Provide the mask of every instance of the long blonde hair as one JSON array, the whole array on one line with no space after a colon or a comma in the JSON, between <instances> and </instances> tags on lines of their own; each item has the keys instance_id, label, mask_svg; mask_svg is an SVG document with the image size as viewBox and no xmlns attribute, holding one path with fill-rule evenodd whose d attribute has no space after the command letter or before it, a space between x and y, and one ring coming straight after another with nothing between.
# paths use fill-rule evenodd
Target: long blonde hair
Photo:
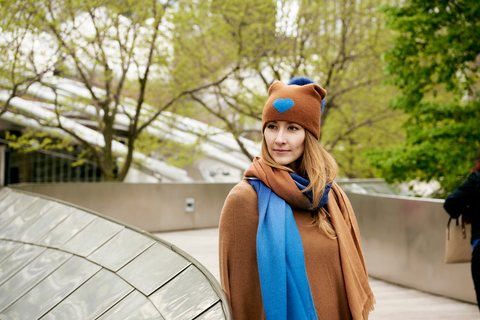
<instances>
[{"instance_id":1,"label":"long blonde hair","mask_svg":"<svg viewBox=\"0 0 480 320\"><path fill-rule=\"evenodd\" d=\"M296 173L289 167L277 164L269 153L266 145L265 136L263 137L261 149L261 155L263 162L272 167L298 174L309 179L310 183L304 191L312 190L313 198L313 203L310 209L315 208L319 203L325 189L325 185L334 181L338 172L338 167L334 158L324 149L313 135L309 131L305 130L304 152L300 159L301 162ZM327 210L322 207L314 215L312 225L317 225L330 239L336 239L336 233L329 221L328 217L330 216Z\"/></svg>"}]
</instances>

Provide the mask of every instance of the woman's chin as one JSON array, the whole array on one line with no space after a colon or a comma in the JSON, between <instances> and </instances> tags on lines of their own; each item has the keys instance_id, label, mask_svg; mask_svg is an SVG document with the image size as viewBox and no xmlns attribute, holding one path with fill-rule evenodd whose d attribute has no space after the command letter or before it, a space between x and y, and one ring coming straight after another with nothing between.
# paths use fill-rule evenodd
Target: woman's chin
<instances>
[{"instance_id":1,"label":"woman's chin","mask_svg":"<svg viewBox=\"0 0 480 320\"><path fill-rule=\"evenodd\" d=\"M287 166L291 164L291 163L295 161L290 161L292 160L288 158L290 157L279 157L277 156L273 158L276 163L283 166Z\"/></svg>"}]
</instances>

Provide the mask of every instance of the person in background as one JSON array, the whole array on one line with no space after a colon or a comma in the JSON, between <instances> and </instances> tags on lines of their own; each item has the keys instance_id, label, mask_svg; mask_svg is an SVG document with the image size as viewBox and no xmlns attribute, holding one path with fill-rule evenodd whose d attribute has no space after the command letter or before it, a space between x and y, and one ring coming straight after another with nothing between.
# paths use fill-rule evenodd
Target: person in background
<instances>
[{"instance_id":1,"label":"person in background","mask_svg":"<svg viewBox=\"0 0 480 320\"><path fill-rule=\"evenodd\" d=\"M457 189L445 199L444 207L448 214L453 218L457 218L463 214L465 220L471 223L472 227L472 236L471 240L473 251L472 250L471 270L477 299L477 303L480 307L479 299L480 301L480 245L478 245L480 241L480 151L479 149L477 156L475 165L466 181Z\"/></svg>"},{"instance_id":2,"label":"person in background","mask_svg":"<svg viewBox=\"0 0 480 320\"><path fill-rule=\"evenodd\" d=\"M369 284L367 272L362 252L358 227L352 207L346 195L334 181L338 170L335 160L319 143L322 105L327 92L317 84L306 78L292 79L289 85L279 82L273 83L269 89L268 96L262 115L262 129L263 137L260 157L256 157L244 175L244 179L233 188L225 201L220 220L220 272L222 287L230 300L234 320L311 320L318 319L341 320L365 320L373 308L375 299Z\"/></svg>"}]
</instances>

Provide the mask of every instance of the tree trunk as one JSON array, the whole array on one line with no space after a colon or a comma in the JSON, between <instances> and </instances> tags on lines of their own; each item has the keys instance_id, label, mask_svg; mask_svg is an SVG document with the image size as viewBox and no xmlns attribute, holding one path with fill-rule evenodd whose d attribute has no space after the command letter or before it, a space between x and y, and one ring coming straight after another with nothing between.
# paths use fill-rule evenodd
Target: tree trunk
<instances>
[{"instance_id":1,"label":"tree trunk","mask_svg":"<svg viewBox=\"0 0 480 320\"><path fill-rule=\"evenodd\" d=\"M103 149L103 158L102 160L104 169L103 171L104 177L104 181L116 181L115 166L115 159L112 150L113 131L113 127L114 119L105 112L104 117L104 124L105 126L103 131L104 141L105 145Z\"/></svg>"}]
</instances>

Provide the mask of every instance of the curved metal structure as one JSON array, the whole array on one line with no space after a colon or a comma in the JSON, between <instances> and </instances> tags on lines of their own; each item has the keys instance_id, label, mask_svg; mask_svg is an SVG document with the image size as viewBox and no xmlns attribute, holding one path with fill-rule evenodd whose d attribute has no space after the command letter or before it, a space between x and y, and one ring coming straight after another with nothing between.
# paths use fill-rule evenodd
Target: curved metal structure
<instances>
[{"instance_id":1,"label":"curved metal structure","mask_svg":"<svg viewBox=\"0 0 480 320\"><path fill-rule=\"evenodd\" d=\"M102 135L94 130L88 128L70 119L61 116L57 117L55 113L42 107L38 103L15 97L10 101L10 105L32 115L34 118L43 120L45 122L50 122L55 126L60 121L64 127L70 130L86 141L92 144L100 147L104 146L104 139ZM174 181L190 182L193 180L188 177L186 171L182 169L167 165L167 164L154 158L148 157L138 152L134 152L133 156L135 160L141 163L148 168ZM44 131L48 133L54 133L61 137L68 136L65 132L57 128L51 128L47 126L41 126L34 120L7 111L0 116L4 120L27 127ZM112 141L112 145L113 151L119 154L126 155L128 150L124 145L117 141ZM0 101L6 101L8 95L4 92L0 92Z\"/></svg>"},{"instance_id":2,"label":"curved metal structure","mask_svg":"<svg viewBox=\"0 0 480 320\"><path fill-rule=\"evenodd\" d=\"M209 271L187 253L165 241L148 233L84 208L34 194L3 188L0 192L0 320L25 319L187 319L210 320L231 319L226 298L219 285Z\"/></svg>"},{"instance_id":3,"label":"curved metal structure","mask_svg":"<svg viewBox=\"0 0 480 320\"><path fill-rule=\"evenodd\" d=\"M242 153L241 149L232 134L193 119L187 118L164 111L146 130L150 133L160 138L186 144L196 143L199 136L205 136L206 140L198 145L205 156L241 170L246 170L250 164L250 160ZM80 114L91 117L96 117L96 110L94 106L81 103L81 99L91 99L91 94L83 84L72 80L54 77L49 80L49 84L57 89L56 94L51 88L38 84L34 84L30 87L28 92L35 97L44 101L56 101L61 104L67 105ZM55 115L48 111L54 107L46 103L22 100L18 98L13 100L11 104L18 108L22 108L26 111L34 108L37 112L36 116L45 118L45 114L50 119L55 119ZM135 102L128 98L123 98L122 112L116 115L115 121L118 126L128 128L130 120L126 113L135 113ZM240 141L251 154L256 155L260 154L260 146L247 138L239 137ZM83 135L83 133L93 136L96 132L76 123L78 132ZM106 93L100 88L93 88L101 96ZM1 116L8 121L15 121L11 117ZM99 136L100 141L97 145L103 145L103 137ZM153 108L144 103L146 109L153 109ZM124 145L118 144L117 148L122 149ZM67 121L63 116L62 123ZM178 180L170 177L174 181ZM8 97L5 95L4 100Z\"/></svg>"}]
</instances>

